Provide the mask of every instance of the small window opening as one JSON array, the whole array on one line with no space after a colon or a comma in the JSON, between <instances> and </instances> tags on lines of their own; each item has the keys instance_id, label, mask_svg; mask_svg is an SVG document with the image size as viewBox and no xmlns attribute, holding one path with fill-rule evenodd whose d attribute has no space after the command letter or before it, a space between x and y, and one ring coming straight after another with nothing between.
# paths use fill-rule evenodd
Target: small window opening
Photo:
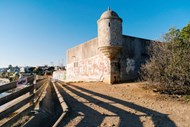
<instances>
[{"instance_id":1,"label":"small window opening","mask_svg":"<svg viewBox=\"0 0 190 127\"><path fill-rule=\"evenodd\" d=\"M109 28L111 24L110 23L109 21Z\"/></svg>"},{"instance_id":2,"label":"small window opening","mask_svg":"<svg viewBox=\"0 0 190 127\"><path fill-rule=\"evenodd\" d=\"M78 62L74 62L74 67L78 67Z\"/></svg>"}]
</instances>

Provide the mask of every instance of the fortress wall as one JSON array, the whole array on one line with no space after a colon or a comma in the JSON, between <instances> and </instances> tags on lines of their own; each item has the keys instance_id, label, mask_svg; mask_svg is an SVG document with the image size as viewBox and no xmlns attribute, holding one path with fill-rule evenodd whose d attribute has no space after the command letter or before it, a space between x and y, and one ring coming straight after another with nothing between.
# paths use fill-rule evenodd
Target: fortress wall
<instances>
[{"instance_id":1,"label":"fortress wall","mask_svg":"<svg viewBox=\"0 0 190 127\"><path fill-rule=\"evenodd\" d=\"M138 37L125 36L124 34L123 38L122 53L121 51L120 58L120 75L121 81L129 81L136 80L139 76L138 74L140 70L141 65L144 64L149 57L148 52L148 46L150 45L151 41L146 39L136 38Z\"/></svg>"},{"instance_id":2,"label":"fortress wall","mask_svg":"<svg viewBox=\"0 0 190 127\"><path fill-rule=\"evenodd\" d=\"M69 64L73 62L81 60L92 57L98 54L98 40L99 39L95 38L93 39L81 44L67 50L67 64Z\"/></svg>"},{"instance_id":3,"label":"fortress wall","mask_svg":"<svg viewBox=\"0 0 190 127\"><path fill-rule=\"evenodd\" d=\"M67 81L99 81L110 82L110 77L113 82L121 81L122 82L131 81L135 80L140 76L138 75L141 65L149 58L148 51L148 47L151 41L149 40L123 35L122 51L119 54L116 58L116 59L111 61L98 50L98 43L97 38L91 40L87 42L70 49L67 52L67 78L66 76Z\"/></svg>"},{"instance_id":4,"label":"fortress wall","mask_svg":"<svg viewBox=\"0 0 190 127\"><path fill-rule=\"evenodd\" d=\"M67 81L105 81L109 79L110 73L110 62L98 49L98 43L97 38L96 38L84 43L79 45L75 47L68 50L67 53Z\"/></svg>"},{"instance_id":5,"label":"fortress wall","mask_svg":"<svg viewBox=\"0 0 190 127\"><path fill-rule=\"evenodd\" d=\"M98 37L77 46L67 50L67 81L103 81L109 83L126 82L124 81L134 80L138 78L141 65L149 58L148 51L148 47L151 41L146 39L139 38L125 35L122 35L122 20L117 13L109 9L103 13L98 21Z\"/></svg>"}]
</instances>

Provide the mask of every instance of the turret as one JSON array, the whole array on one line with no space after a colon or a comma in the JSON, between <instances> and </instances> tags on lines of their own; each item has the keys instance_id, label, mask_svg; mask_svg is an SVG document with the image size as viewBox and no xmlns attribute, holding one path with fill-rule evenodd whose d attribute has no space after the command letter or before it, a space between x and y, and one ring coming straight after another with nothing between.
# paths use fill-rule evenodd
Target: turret
<instances>
[{"instance_id":1,"label":"turret","mask_svg":"<svg viewBox=\"0 0 190 127\"><path fill-rule=\"evenodd\" d=\"M113 11L108 8L108 10L103 13L98 21L98 49L107 57L111 59L115 58L120 51L121 51L122 45L122 19L119 17L117 13Z\"/></svg>"}]
</instances>

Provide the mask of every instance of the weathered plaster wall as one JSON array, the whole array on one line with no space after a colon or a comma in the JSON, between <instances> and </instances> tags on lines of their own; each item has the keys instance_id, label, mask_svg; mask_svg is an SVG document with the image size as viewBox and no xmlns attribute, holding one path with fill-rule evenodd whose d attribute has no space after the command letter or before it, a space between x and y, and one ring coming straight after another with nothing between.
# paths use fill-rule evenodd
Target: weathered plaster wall
<instances>
[{"instance_id":1,"label":"weathered plaster wall","mask_svg":"<svg viewBox=\"0 0 190 127\"><path fill-rule=\"evenodd\" d=\"M99 47L106 46L121 46L122 44L122 21L119 19L102 19L98 21L98 39Z\"/></svg>"},{"instance_id":2,"label":"weathered plaster wall","mask_svg":"<svg viewBox=\"0 0 190 127\"><path fill-rule=\"evenodd\" d=\"M122 51L118 56L117 58L120 64L120 80L124 82L125 81L135 80L137 79L139 75L138 74L140 70L141 65L149 58L148 51L148 47L151 42L150 40L143 39L129 36L123 35L123 40Z\"/></svg>"},{"instance_id":3,"label":"weathered plaster wall","mask_svg":"<svg viewBox=\"0 0 190 127\"><path fill-rule=\"evenodd\" d=\"M108 82L110 75L110 63L109 59L104 56L98 49L98 43L97 38L94 39L89 41L73 48L68 50L67 53L67 81L101 81Z\"/></svg>"},{"instance_id":4,"label":"weathered plaster wall","mask_svg":"<svg viewBox=\"0 0 190 127\"><path fill-rule=\"evenodd\" d=\"M106 82L111 83L123 82L137 79L140 68L143 63L149 58L148 51L147 47L148 47L151 41L149 40L123 35L122 34L122 20L117 14L117 13L108 9L108 10L104 12L98 21L98 37L68 50L67 53L67 81L102 81Z\"/></svg>"},{"instance_id":5,"label":"weathered plaster wall","mask_svg":"<svg viewBox=\"0 0 190 127\"><path fill-rule=\"evenodd\" d=\"M66 71L58 70L59 71L54 71L53 74L52 78L55 80L59 80L64 81L66 80Z\"/></svg>"},{"instance_id":6,"label":"weathered plaster wall","mask_svg":"<svg viewBox=\"0 0 190 127\"><path fill-rule=\"evenodd\" d=\"M67 64L74 63L72 62L79 61L84 60L84 59L92 57L98 54L99 50L98 52L98 43L97 38L95 38L93 39L81 44L67 50Z\"/></svg>"},{"instance_id":7,"label":"weathered plaster wall","mask_svg":"<svg viewBox=\"0 0 190 127\"><path fill-rule=\"evenodd\" d=\"M147 48L150 43L150 40L143 39L124 35L123 37L122 50L115 59L112 59L111 61L98 50L98 43L97 38L94 39L80 45L68 50L67 53L67 80L70 81L100 81L116 83L117 82L123 82L137 79L138 77L138 73L142 64L146 62L145 61L148 57L148 52Z\"/></svg>"},{"instance_id":8,"label":"weathered plaster wall","mask_svg":"<svg viewBox=\"0 0 190 127\"><path fill-rule=\"evenodd\" d=\"M114 83L121 82L136 80L138 77L138 75L141 65L149 58L148 53L148 49L147 49L151 41L149 40L123 35L122 51L119 53L115 59L110 60L98 50L98 42L97 38L91 40L73 48L69 49L67 52L67 81L102 81L110 83Z\"/></svg>"}]
</instances>

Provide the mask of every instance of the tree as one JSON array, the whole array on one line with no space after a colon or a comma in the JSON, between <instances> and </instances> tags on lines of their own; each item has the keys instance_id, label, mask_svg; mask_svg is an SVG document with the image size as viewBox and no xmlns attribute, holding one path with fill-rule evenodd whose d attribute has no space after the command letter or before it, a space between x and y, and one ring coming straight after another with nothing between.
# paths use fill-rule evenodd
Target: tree
<instances>
[{"instance_id":1,"label":"tree","mask_svg":"<svg viewBox=\"0 0 190 127\"><path fill-rule=\"evenodd\" d=\"M14 66L10 65L9 64L8 69L12 69L13 67Z\"/></svg>"},{"instance_id":2,"label":"tree","mask_svg":"<svg viewBox=\"0 0 190 127\"><path fill-rule=\"evenodd\" d=\"M155 84L156 88L163 91L173 94L177 93L178 94L190 94L189 89L190 91L190 37L190 22L188 25L181 29L171 28L168 33L165 34L163 43L158 42L151 45L149 49L151 58L150 59L141 69L141 75L144 80L150 81Z\"/></svg>"}]
</instances>

